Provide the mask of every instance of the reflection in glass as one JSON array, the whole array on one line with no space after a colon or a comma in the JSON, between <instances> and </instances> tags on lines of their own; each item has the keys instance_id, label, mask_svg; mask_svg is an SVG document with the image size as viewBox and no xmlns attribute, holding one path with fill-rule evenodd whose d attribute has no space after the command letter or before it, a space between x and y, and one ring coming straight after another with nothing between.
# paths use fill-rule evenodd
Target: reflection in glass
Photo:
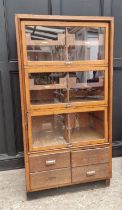
<instances>
[{"instance_id":1,"label":"reflection in glass","mask_svg":"<svg viewBox=\"0 0 122 210\"><path fill-rule=\"evenodd\" d=\"M67 97L67 73L63 72L65 73L33 73L29 74L30 92L30 100L32 105L45 104L60 103L67 102L68 98Z\"/></svg>"},{"instance_id":2,"label":"reflection in glass","mask_svg":"<svg viewBox=\"0 0 122 210\"><path fill-rule=\"evenodd\" d=\"M65 28L61 27L35 26L26 26L25 30L26 32L26 41L27 55L27 59L30 61L60 61L65 60Z\"/></svg>"},{"instance_id":3,"label":"reflection in glass","mask_svg":"<svg viewBox=\"0 0 122 210\"><path fill-rule=\"evenodd\" d=\"M104 71L82 71L80 72L75 72L69 73L69 79L68 83L69 87L69 100L70 102L77 101L75 102L85 101L89 101L93 100L97 101L100 100L104 100Z\"/></svg>"},{"instance_id":4,"label":"reflection in glass","mask_svg":"<svg viewBox=\"0 0 122 210\"><path fill-rule=\"evenodd\" d=\"M82 60L103 60L105 57L105 28L101 27L62 27L56 26L58 27L41 26L37 25L35 26L26 26L25 30L26 32L26 39L27 59L30 61L64 61L71 60L69 61Z\"/></svg>"},{"instance_id":5,"label":"reflection in glass","mask_svg":"<svg viewBox=\"0 0 122 210\"><path fill-rule=\"evenodd\" d=\"M62 114L63 115L57 115L39 116L33 116L32 119L32 140L33 148L40 147L44 147L49 146L66 144L67 140L65 133L66 131L66 119L65 121L66 116Z\"/></svg>"},{"instance_id":6,"label":"reflection in glass","mask_svg":"<svg viewBox=\"0 0 122 210\"><path fill-rule=\"evenodd\" d=\"M69 115L70 125L70 130L71 142L77 142L90 140L94 140L103 139L105 137L104 134L104 111L93 111L91 112L73 113Z\"/></svg>"},{"instance_id":7,"label":"reflection in glass","mask_svg":"<svg viewBox=\"0 0 122 210\"><path fill-rule=\"evenodd\" d=\"M67 36L68 54L68 60L72 61L75 60L103 60L105 57L104 53L105 43L105 28L87 27L69 27L67 30Z\"/></svg>"}]
</instances>

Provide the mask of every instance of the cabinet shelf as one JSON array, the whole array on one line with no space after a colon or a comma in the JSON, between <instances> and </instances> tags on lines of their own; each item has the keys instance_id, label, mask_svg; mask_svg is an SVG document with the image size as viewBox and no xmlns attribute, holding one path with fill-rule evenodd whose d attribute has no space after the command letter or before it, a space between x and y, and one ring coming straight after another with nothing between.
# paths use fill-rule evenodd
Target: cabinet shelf
<instances>
[{"instance_id":1,"label":"cabinet shelf","mask_svg":"<svg viewBox=\"0 0 122 210\"><path fill-rule=\"evenodd\" d=\"M63 83L61 84L55 84L41 85L43 84L39 85L35 85L34 83L34 79L30 79L30 90L42 90L49 89L53 90L58 89L66 89L67 88L66 81L65 79L60 78L60 83Z\"/></svg>"},{"instance_id":2,"label":"cabinet shelf","mask_svg":"<svg viewBox=\"0 0 122 210\"><path fill-rule=\"evenodd\" d=\"M43 40L31 40L31 36L28 32L26 35L26 45L29 46L64 46L65 44L65 35L63 34L58 34L58 36L57 40L48 40L50 39L45 40L47 39ZM41 39L41 37L39 38Z\"/></svg>"},{"instance_id":3,"label":"cabinet shelf","mask_svg":"<svg viewBox=\"0 0 122 210\"><path fill-rule=\"evenodd\" d=\"M33 134L32 139L33 137L33 143L34 141L33 146L33 148L42 148L56 146L54 147L58 146L56 147L63 145L67 146L65 145L67 144L66 140L62 137L60 137L58 131L57 133L53 131L54 132L49 132L46 136L45 133L41 132L37 134Z\"/></svg>"},{"instance_id":4,"label":"cabinet shelf","mask_svg":"<svg viewBox=\"0 0 122 210\"><path fill-rule=\"evenodd\" d=\"M81 83L76 83L76 78L71 78L73 79L71 80L75 79L74 80L70 85L70 78L69 81L69 86L68 84L69 88L73 89L71 88L78 89L86 89L98 87L103 87L103 78L100 79L99 82ZM35 85L34 83L34 79L30 79L30 90L38 90L53 89L65 89L67 88L66 81L67 80L63 80L62 83L63 84L57 84L41 85ZM64 81L64 85L63 83Z\"/></svg>"},{"instance_id":5,"label":"cabinet shelf","mask_svg":"<svg viewBox=\"0 0 122 210\"><path fill-rule=\"evenodd\" d=\"M28 32L26 35L26 45L30 47L41 46L63 46L67 45L68 47L71 46L103 46L104 42L104 35L100 35L102 36L97 40L88 40L90 41L86 40L87 41L83 40L77 40L76 41L75 36L74 37L71 33L70 36L68 33L67 37L67 41L65 43L65 34L58 34L58 36L57 40L52 40L46 39L48 40L44 39L46 40L32 40L30 35ZM39 38L41 39L41 37Z\"/></svg>"},{"instance_id":6,"label":"cabinet shelf","mask_svg":"<svg viewBox=\"0 0 122 210\"><path fill-rule=\"evenodd\" d=\"M88 127L90 128L86 128L74 129L71 139L72 144L73 143L75 142L79 143L77 142L81 143L81 141L88 141L101 139L102 140L104 139L104 135L99 131L98 131L95 129Z\"/></svg>"}]
</instances>

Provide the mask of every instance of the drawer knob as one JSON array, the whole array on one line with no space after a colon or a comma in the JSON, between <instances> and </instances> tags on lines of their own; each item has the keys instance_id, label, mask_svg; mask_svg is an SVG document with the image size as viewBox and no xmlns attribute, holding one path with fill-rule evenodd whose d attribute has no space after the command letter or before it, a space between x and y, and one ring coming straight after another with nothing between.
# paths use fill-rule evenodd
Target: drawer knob
<instances>
[{"instance_id":1,"label":"drawer knob","mask_svg":"<svg viewBox=\"0 0 122 210\"><path fill-rule=\"evenodd\" d=\"M97 173L94 171L89 171L85 174L88 176L93 176Z\"/></svg>"},{"instance_id":2,"label":"drawer knob","mask_svg":"<svg viewBox=\"0 0 122 210\"><path fill-rule=\"evenodd\" d=\"M68 103L67 105L66 103L66 108L71 107L72 107L72 104Z\"/></svg>"},{"instance_id":3,"label":"drawer knob","mask_svg":"<svg viewBox=\"0 0 122 210\"><path fill-rule=\"evenodd\" d=\"M55 165L56 161L57 160L47 160L46 162L46 166Z\"/></svg>"},{"instance_id":4,"label":"drawer knob","mask_svg":"<svg viewBox=\"0 0 122 210\"><path fill-rule=\"evenodd\" d=\"M65 64L68 65L72 64L73 63L69 61L65 61Z\"/></svg>"}]
</instances>

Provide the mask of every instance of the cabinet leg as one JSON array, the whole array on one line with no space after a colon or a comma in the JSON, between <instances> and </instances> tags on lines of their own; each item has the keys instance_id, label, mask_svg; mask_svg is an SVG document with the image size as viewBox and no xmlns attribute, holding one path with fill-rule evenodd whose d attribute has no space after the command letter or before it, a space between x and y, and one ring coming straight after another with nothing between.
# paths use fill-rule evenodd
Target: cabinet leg
<instances>
[{"instance_id":1,"label":"cabinet leg","mask_svg":"<svg viewBox=\"0 0 122 210\"><path fill-rule=\"evenodd\" d=\"M110 186L110 179L107 179L105 180L106 186Z\"/></svg>"},{"instance_id":2,"label":"cabinet leg","mask_svg":"<svg viewBox=\"0 0 122 210\"><path fill-rule=\"evenodd\" d=\"M30 198L30 192L26 192L26 197L28 201Z\"/></svg>"}]
</instances>

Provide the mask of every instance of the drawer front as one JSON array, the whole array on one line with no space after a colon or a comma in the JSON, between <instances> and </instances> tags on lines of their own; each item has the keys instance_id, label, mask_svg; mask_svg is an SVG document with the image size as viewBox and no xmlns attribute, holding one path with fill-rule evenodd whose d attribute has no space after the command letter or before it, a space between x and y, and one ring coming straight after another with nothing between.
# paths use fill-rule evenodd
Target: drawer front
<instances>
[{"instance_id":1,"label":"drawer front","mask_svg":"<svg viewBox=\"0 0 122 210\"><path fill-rule=\"evenodd\" d=\"M59 152L61 153L48 154L36 155L30 155L29 159L30 163L30 172L46 171L49 170L68 167L70 166L70 153L68 152L61 152L63 153Z\"/></svg>"},{"instance_id":2,"label":"drawer front","mask_svg":"<svg viewBox=\"0 0 122 210\"><path fill-rule=\"evenodd\" d=\"M63 168L65 169L61 169L46 171L42 172L32 173L30 175L31 186L31 190L40 189L38 188L42 189L40 188L44 189L47 188L56 187L66 184L70 184L71 182L71 172L70 168Z\"/></svg>"},{"instance_id":3,"label":"drawer front","mask_svg":"<svg viewBox=\"0 0 122 210\"><path fill-rule=\"evenodd\" d=\"M105 163L110 161L111 153L111 149L110 147L106 147L104 148L97 148L93 149L81 150L74 151L71 153L72 167L73 167L88 165L101 163Z\"/></svg>"},{"instance_id":4,"label":"drawer front","mask_svg":"<svg viewBox=\"0 0 122 210\"><path fill-rule=\"evenodd\" d=\"M88 182L97 180L102 179L106 179L111 178L111 168L109 164L110 163L103 163L105 164L100 164L88 166L78 167L72 168L72 181L73 183L78 182Z\"/></svg>"}]
</instances>

